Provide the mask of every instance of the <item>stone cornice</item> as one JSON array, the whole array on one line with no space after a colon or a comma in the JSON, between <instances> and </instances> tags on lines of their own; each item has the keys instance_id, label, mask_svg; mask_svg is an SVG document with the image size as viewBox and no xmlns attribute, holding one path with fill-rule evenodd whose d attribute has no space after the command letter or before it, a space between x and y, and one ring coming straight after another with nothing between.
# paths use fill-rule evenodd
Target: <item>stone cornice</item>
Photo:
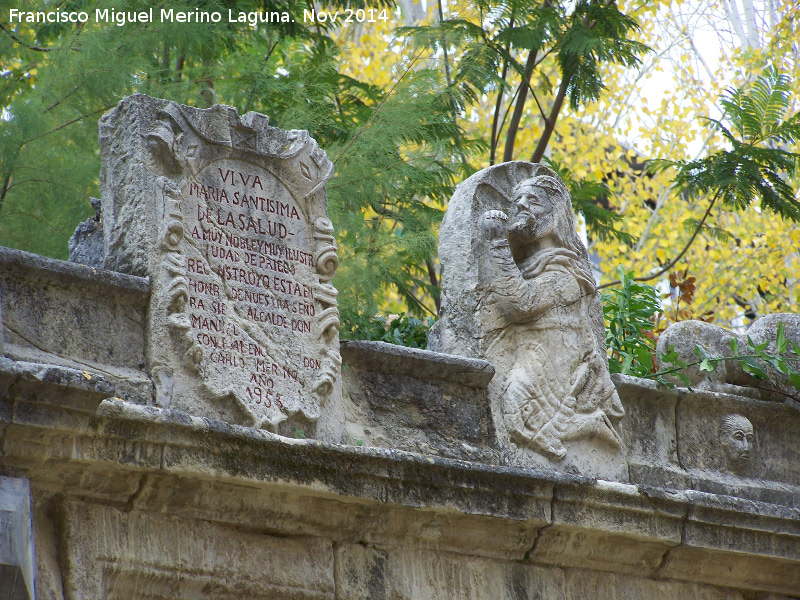
<instances>
[{"instance_id":1,"label":"stone cornice","mask_svg":"<svg viewBox=\"0 0 800 600\"><path fill-rule=\"evenodd\" d=\"M109 385L93 374L60 367L2 361L0 365L3 394L1 415L2 467L4 474L31 478L35 494L57 495L116 506L121 510L145 510L223 523L283 535L324 535L334 539L410 543L448 551L569 567L578 567L787 593L800 590L800 508L698 491L618 483L550 471L531 471L435 457L397 450L348 446L284 438L271 433L105 397Z\"/></svg>"}]
</instances>

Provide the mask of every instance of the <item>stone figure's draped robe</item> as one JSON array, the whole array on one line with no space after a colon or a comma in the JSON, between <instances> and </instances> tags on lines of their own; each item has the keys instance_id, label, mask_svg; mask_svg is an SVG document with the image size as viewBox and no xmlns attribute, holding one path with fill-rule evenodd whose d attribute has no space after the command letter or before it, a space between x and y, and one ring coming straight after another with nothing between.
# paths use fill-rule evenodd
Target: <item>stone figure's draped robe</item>
<instances>
[{"instance_id":1,"label":"stone figure's draped robe","mask_svg":"<svg viewBox=\"0 0 800 600\"><path fill-rule=\"evenodd\" d=\"M506 242L494 243L490 251L492 302L499 321L487 340L489 356L513 349L513 367L503 382L506 420L511 438L517 445L531 446L559 459L567 453L561 442L580 437L597 437L618 448L621 442L611 420L620 420L623 409L607 370L607 360L595 334L589 307L595 296L595 283L591 274L576 254L564 248L543 249L517 267Z\"/></svg>"}]
</instances>

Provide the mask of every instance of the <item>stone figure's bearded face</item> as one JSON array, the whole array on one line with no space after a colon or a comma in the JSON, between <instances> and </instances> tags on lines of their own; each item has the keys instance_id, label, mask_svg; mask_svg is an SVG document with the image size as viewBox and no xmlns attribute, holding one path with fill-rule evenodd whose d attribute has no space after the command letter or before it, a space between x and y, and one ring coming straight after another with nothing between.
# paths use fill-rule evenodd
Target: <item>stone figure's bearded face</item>
<instances>
[{"instance_id":1,"label":"stone figure's bearded face","mask_svg":"<svg viewBox=\"0 0 800 600\"><path fill-rule=\"evenodd\" d=\"M516 216L509 229L510 233L522 241L533 241L541 238L553 232L553 203L548 190L529 181L524 181L516 188L513 200L518 209Z\"/></svg>"},{"instance_id":2,"label":"stone figure's bearded face","mask_svg":"<svg viewBox=\"0 0 800 600\"><path fill-rule=\"evenodd\" d=\"M720 441L729 466L736 468L740 468L748 464L750 458L754 440L754 435L752 423L746 418L740 415L729 415L723 420L720 430Z\"/></svg>"}]
</instances>

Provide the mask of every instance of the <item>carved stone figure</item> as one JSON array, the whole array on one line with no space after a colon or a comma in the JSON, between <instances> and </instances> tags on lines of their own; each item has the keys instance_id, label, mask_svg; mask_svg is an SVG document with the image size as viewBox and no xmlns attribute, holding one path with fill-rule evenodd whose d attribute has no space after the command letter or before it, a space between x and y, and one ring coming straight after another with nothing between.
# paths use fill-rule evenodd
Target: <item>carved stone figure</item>
<instances>
[{"instance_id":1,"label":"carved stone figure","mask_svg":"<svg viewBox=\"0 0 800 600\"><path fill-rule=\"evenodd\" d=\"M586 250L577 234L568 190L555 173L541 165L519 162L500 165L478 172L461 185L450 203L440 233L440 257L443 267L442 314L428 345L435 350L489 359L498 371L490 387L497 430L519 448L527 448L557 461L567 456L566 441L579 440L598 442L615 451L622 445L616 426L624 411L608 371L601 306Z\"/></svg>"},{"instance_id":2,"label":"carved stone figure","mask_svg":"<svg viewBox=\"0 0 800 600\"><path fill-rule=\"evenodd\" d=\"M697 361L696 346L701 346L712 357L732 357L731 341L736 340L741 351L746 351L748 337L756 344L768 343L767 352L775 354L778 326L783 323L785 338L800 345L800 315L791 313L777 313L758 318L744 334L740 335L716 325L694 320L678 322L667 328L659 337L657 348L657 361L660 370L671 366L663 362L662 355L673 348L682 362L689 364ZM714 371L700 371L698 364L683 370L693 388L754 397L762 397L783 400L782 394L795 394L799 391L792 388L787 376L780 373L767 364L760 365L774 383L764 382L745 372L739 362L734 360L726 360L718 363ZM779 393L760 388L771 387L775 384ZM673 380L680 384L681 380L673 376Z\"/></svg>"},{"instance_id":3,"label":"carved stone figure","mask_svg":"<svg viewBox=\"0 0 800 600\"><path fill-rule=\"evenodd\" d=\"M754 431L752 423L745 417L739 414L728 414L721 420L719 431L719 441L723 451L728 468L733 471L740 472L749 464L754 443Z\"/></svg>"}]
</instances>

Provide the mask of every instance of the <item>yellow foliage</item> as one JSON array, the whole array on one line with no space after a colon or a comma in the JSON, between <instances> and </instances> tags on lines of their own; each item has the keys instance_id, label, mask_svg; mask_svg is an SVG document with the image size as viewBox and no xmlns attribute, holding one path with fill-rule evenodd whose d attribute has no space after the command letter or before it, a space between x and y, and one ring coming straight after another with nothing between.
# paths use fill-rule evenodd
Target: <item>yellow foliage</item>
<instances>
[{"instance_id":1,"label":"yellow foliage","mask_svg":"<svg viewBox=\"0 0 800 600\"><path fill-rule=\"evenodd\" d=\"M719 118L718 99L727 86L742 85L762 72L769 63L796 77L796 41L800 35L800 6L783 6L773 31L764 33L764 45L743 50L721 41L718 58L697 49L697 37L711 36L699 10L682 10L689 2L620 0L620 9L636 18L641 26L637 39L655 48L637 71L614 65L605 68L602 100L573 110L563 108L548 150L550 156L572 172L574 177L604 180L611 189L610 207L624 217L622 228L639 239L633 249L616 241L590 240L590 250L599 256L605 282L614 276L618 264L640 276L656 271L679 253L693 233L683 225L688 218L700 220L708 205L709 198L690 203L673 192L670 173L650 175L630 167L649 158L692 159L723 147L721 138L710 127L709 118ZM707 224L728 234L722 236L703 231L675 269L697 278L692 310L696 316L713 310L718 322L731 323L749 307L760 315L778 311L800 311L800 232L797 225L755 210L738 213L715 207ZM389 22L353 24L338 31L342 72L390 90L400 73L417 58L420 67L442 62L441 54L414 55L395 33L404 16L397 11ZM538 106L529 96L516 142L514 159L529 159L542 133L543 121ZM462 125L470 135L489 140L497 94L487 93L465 114ZM546 77L551 89L536 88L537 98L547 112L561 79L553 57L549 57L537 67L536 77ZM479 22L475 6L465 0L443 3L445 14ZM387 307L397 310L400 304L397 296L387 295ZM426 22L434 21L436 4L429 1ZM488 155L472 160L478 168L489 166ZM448 55L451 71L461 58L452 51ZM501 117L508 108L511 94L505 95ZM513 87L519 84L519 75L509 75ZM721 10L706 0L706 11ZM498 154L502 157L503 134ZM800 98L800 80L795 82Z\"/></svg>"}]
</instances>

